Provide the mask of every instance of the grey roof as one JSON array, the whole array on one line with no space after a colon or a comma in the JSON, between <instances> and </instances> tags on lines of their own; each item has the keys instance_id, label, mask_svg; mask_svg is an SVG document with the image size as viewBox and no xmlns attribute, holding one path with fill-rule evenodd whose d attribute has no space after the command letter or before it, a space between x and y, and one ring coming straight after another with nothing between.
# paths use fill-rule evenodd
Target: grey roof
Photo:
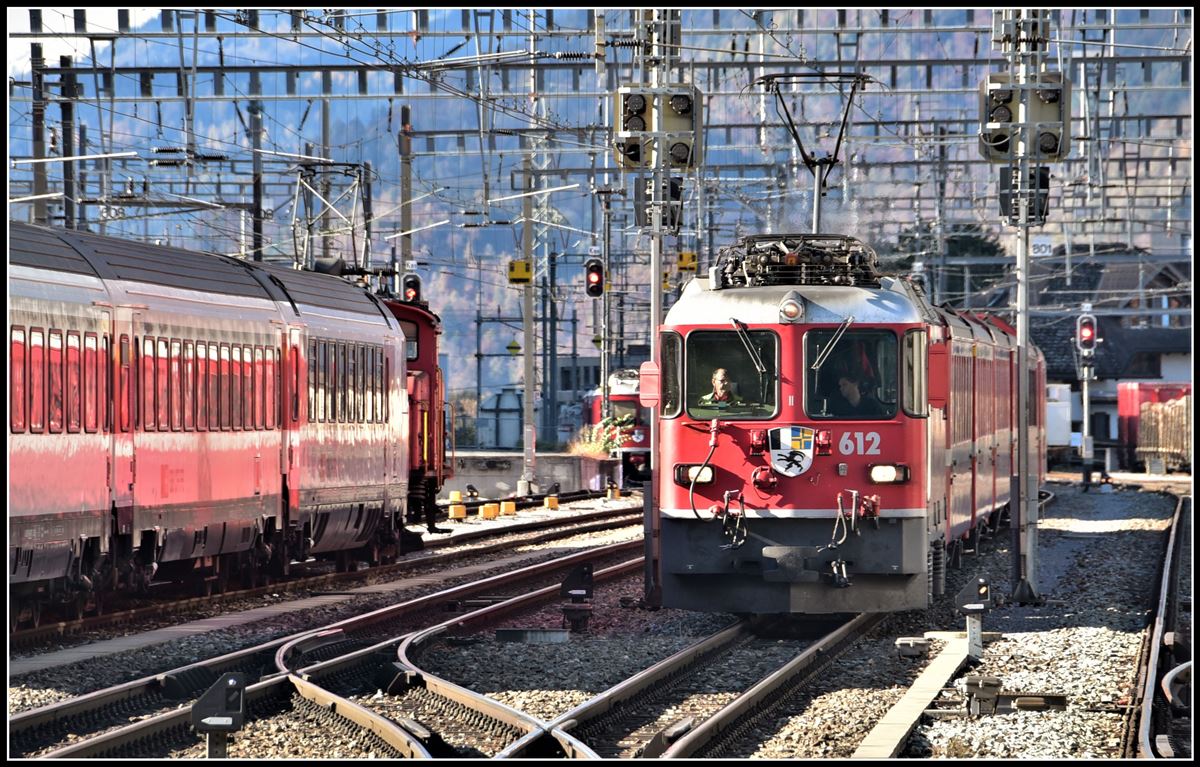
<instances>
[{"instance_id":1,"label":"grey roof","mask_svg":"<svg viewBox=\"0 0 1200 767\"><path fill-rule=\"evenodd\" d=\"M10 221L9 263L48 269L97 275L105 280L126 280L213 294L281 300L289 296L302 313L306 305L382 317L390 323L392 317L367 290L336 277L290 269L258 262L246 262L227 256L203 253L92 234L87 232L46 227Z\"/></svg>"},{"instance_id":2,"label":"grey roof","mask_svg":"<svg viewBox=\"0 0 1200 767\"><path fill-rule=\"evenodd\" d=\"M277 287L282 287L295 303L299 305L302 314L305 305L356 313L382 316L390 323L393 317L367 290L338 277L287 268L279 266L259 263L254 266L266 273L268 279L278 280Z\"/></svg>"},{"instance_id":3,"label":"grey roof","mask_svg":"<svg viewBox=\"0 0 1200 767\"><path fill-rule=\"evenodd\" d=\"M10 221L10 258L12 262L49 269L65 268L70 271L82 271L78 262L89 263L89 270L106 280L124 280L224 295L269 298L267 291L253 275L248 265L231 258L103 236L80 231L42 227ZM67 256L69 251L74 251L74 257Z\"/></svg>"},{"instance_id":4,"label":"grey roof","mask_svg":"<svg viewBox=\"0 0 1200 767\"><path fill-rule=\"evenodd\" d=\"M8 257L10 264L82 274L96 275L96 270L79 252L61 239L55 230L10 221Z\"/></svg>"}]
</instances>

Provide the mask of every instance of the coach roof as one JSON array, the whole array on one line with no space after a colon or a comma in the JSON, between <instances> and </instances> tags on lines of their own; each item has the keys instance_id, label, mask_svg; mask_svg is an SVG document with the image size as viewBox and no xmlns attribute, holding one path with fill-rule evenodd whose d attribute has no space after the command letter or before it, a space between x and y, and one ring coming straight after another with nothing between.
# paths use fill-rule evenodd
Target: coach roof
<instances>
[{"instance_id":1,"label":"coach roof","mask_svg":"<svg viewBox=\"0 0 1200 767\"><path fill-rule=\"evenodd\" d=\"M96 274L106 280L121 280L224 295L270 298L268 292L252 274L249 265L228 257L102 236L80 231L35 226L10 221L10 263L40 268Z\"/></svg>"}]
</instances>

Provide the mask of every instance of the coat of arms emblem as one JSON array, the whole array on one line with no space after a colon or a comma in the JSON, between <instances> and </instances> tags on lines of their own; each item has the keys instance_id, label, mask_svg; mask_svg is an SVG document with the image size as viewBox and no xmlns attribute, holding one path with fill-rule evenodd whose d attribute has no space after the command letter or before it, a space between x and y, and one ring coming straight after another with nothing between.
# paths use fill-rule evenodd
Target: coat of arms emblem
<instances>
[{"instance_id":1,"label":"coat of arms emblem","mask_svg":"<svg viewBox=\"0 0 1200 767\"><path fill-rule=\"evenodd\" d=\"M769 449L772 469L785 476L794 477L803 474L811 467L813 460L815 431L809 427L789 426L776 428L769 430Z\"/></svg>"}]
</instances>

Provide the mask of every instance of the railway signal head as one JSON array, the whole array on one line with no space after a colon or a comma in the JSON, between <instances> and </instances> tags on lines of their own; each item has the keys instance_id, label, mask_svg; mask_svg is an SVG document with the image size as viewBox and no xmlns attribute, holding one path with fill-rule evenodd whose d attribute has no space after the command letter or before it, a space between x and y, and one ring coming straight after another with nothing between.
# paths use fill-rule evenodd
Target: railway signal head
<instances>
[{"instance_id":1,"label":"railway signal head","mask_svg":"<svg viewBox=\"0 0 1200 767\"><path fill-rule=\"evenodd\" d=\"M403 276L402 285L402 299L406 302L412 303L421 301L421 280L419 276L415 274L407 274Z\"/></svg>"},{"instance_id":2,"label":"railway signal head","mask_svg":"<svg viewBox=\"0 0 1200 767\"><path fill-rule=\"evenodd\" d=\"M1037 88L1029 97L1029 121L1033 123L1035 137L1029 153L1042 162L1064 160L1070 152L1071 82L1059 72L1042 72L1036 77Z\"/></svg>"},{"instance_id":3,"label":"railway signal head","mask_svg":"<svg viewBox=\"0 0 1200 767\"><path fill-rule=\"evenodd\" d=\"M598 259L589 259L585 265L585 288L586 294L590 297L599 297L603 295L604 289L604 272L603 263Z\"/></svg>"},{"instance_id":4,"label":"railway signal head","mask_svg":"<svg viewBox=\"0 0 1200 767\"><path fill-rule=\"evenodd\" d=\"M1090 355L1094 353L1097 340L1096 318L1088 313L1077 317L1077 322L1076 343L1079 350L1085 355Z\"/></svg>"},{"instance_id":5,"label":"railway signal head","mask_svg":"<svg viewBox=\"0 0 1200 767\"><path fill-rule=\"evenodd\" d=\"M649 130L650 109L649 98L645 93L628 90L616 93L616 103L613 112L615 120L614 131L639 133ZM618 164L626 168L647 167L650 161L649 152L644 151L643 140L640 136L615 140L615 158Z\"/></svg>"},{"instance_id":6,"label":"railway signal head","mask_svg":"<svg viewBox=\"0 0 1200 767\"><path fill-rule=\"evenodd\" d=\"M662 144L667 156L665 165L672 168L692 168L696 166L702 145L701 102L699 89L687 84L670 85L671 92L659 95L655 111L654 130L674 134Z\"/></svg>"},{"instance_id":7,"label":"railway signal head","mask_svg":"<svg viewBox=\"0 0 1200 767\"><path fill-rule=\"evenodd\" d=\"M1003 73L992 73L980 83L980 152L985 159L991 162L1001 162L1006 163L1011 159L1014 149L1014 123L1018 103L1008 75Z\"/></svg>"}]
</instances>

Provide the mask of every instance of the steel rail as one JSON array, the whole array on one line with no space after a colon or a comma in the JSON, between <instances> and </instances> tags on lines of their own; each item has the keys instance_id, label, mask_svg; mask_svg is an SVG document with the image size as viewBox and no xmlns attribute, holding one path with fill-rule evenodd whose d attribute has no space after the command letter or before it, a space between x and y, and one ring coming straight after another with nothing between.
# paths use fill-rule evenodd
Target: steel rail
<instances>
[{"instance_id":1,"label":"steel rail","mask_svg":"<svg viewBox=\"0 0 1200 767\"><path fill-rule=\"evenodd\" d=\"M308 630L259 645L150 676L15 715L9 721L10 754L14 743L23 754L35 749L39 730L43 738L56 737L55 733L79 735L75 722L82 718L96 719L104 709L133 709L142 698L149 706L159 697L179 700L196 695L227 671L254 668L270 668L273 657L275 670L267 672L267 678L286 672L303 653L372 624L392 620L444 603L491 592L506 582L534 579L549 573L587 561L640 547L639 540L581 552L441 591L340 621L317 630Z\"/></svg>"},{"instance_id":2,"label":"steel rail","mask_svg":"<svg viewBox=\"0 0 1200 767\"><path fill-rule=\"evenodd\" d=\"M762 705L777 693L787 694L793 688L803 684L827 662L833 659L857 639L888 616L883 613L862 613L811 646L787 664L752 687L668 748L663 754L663 758L681 758L696 755L715 741L761 710Z\"/></svg>"}]
</instances>

